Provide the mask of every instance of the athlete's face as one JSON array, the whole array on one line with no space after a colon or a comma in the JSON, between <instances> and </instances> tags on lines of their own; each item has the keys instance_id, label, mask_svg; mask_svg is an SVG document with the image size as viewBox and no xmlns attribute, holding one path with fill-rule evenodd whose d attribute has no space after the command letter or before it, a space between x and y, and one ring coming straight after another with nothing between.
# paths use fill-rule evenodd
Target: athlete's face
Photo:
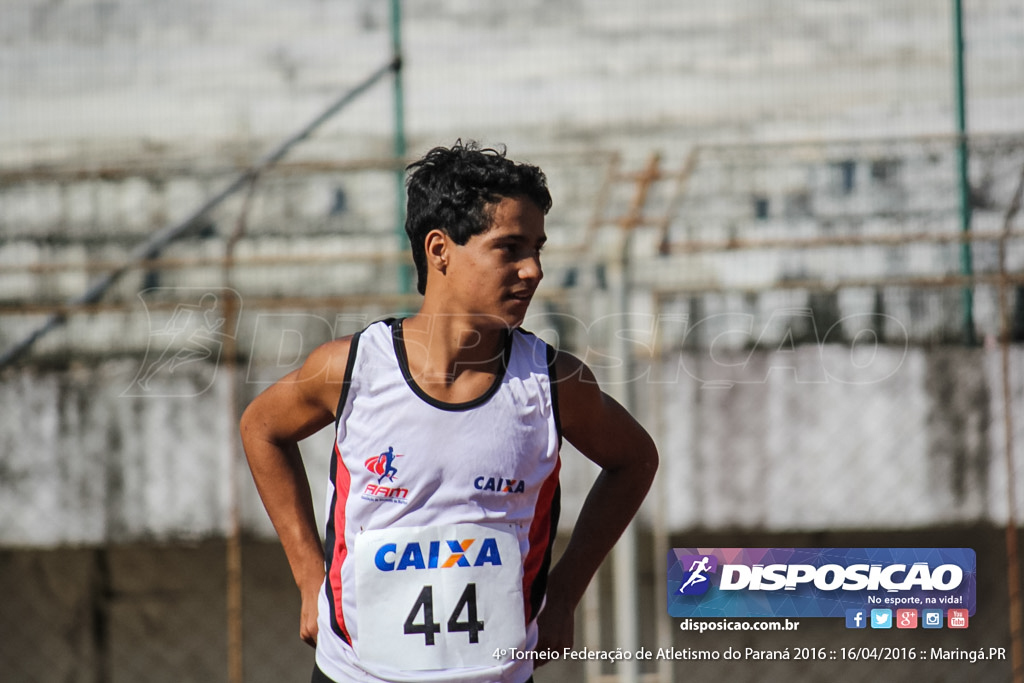
<instances>
[{"instance_id":1,"label":"athlete's face","mask_svg":"<svg viewBox=\"0 0 1024 683\"><path fill-rule=\"evenodd\" d=\"M531 300L543 276L540 259L541 250L546 240L543 212L527 197L503 198L491 207L491 227L482 233L472 236L464 246L446 240L447 257L444 275L449 302L457 312L472 315L485 325L488 320L509 327L515 327L522 323Z\"/></svg>"}]
</instances>

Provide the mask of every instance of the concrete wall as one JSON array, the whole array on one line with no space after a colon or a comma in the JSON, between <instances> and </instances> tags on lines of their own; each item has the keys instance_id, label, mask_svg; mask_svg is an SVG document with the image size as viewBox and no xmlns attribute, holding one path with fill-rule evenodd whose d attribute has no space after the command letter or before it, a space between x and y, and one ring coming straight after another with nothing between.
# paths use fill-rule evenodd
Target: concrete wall
<instances>
[{"instance_id":1,"label":"concrete wall","mask_svg":"<svg viewBox=\"0 0 1024 683\"><path fill-rule=\"evenodd\" d=\"M1007 474L999 354L958 349L908 350L884 347L858 359L856 350L840 345L799 348L796 353L748 354L689 357L658 367L662 381L677 375L681 381L652 388L660 400L655 409L664 428L665 459L660 477L670 495L665 498L666 517L672 528L725 528L782 530L910 528L985 521L1001 523L1007 516L1006 488ZM1013 377L1014 416L1021 415L1022 383ZM1015 443L1024 435L1024 426L1014 417ZM1020 468L1021 450L1017 445L1015 467ZM1014 350L1015 363L1021 359L1020 349Z\"/></svg>"},{"instance_id":2,"label":"concrete wall","mask_svg":"<svg viewBox=\"0 0 1024 683\"><path fill-rule=\"evenodd\" d=\"M651 147L686 147L694 141L930 134L953 131L950 5L924 0L837 2L794 0L768 3L647 0L626 5L608 0L532 1L503 6L444 0L404 3L404 41L409 134L416 149L466 136L507 143L518 153L571 148L625 149L644 155ZM360 0L356 2L237 0L170 2L8 0L0 33L1 87L6 105L0 136L7 161L110 157L125 153L190 155L201 162L283 138L343 91L389 60L387 3ZM1024 123L1024 18L1015 0L987 0L965 4L970 123L972 131L1018 131ZM390 93L383 86L329 127L339 155L356 157L390 152Z\"/></svg>"},{"instance_id":3,"label":"concrete wall","mask_svg":"<svg viewBox=\"0 0 1024 683\"><path fill-rule=\"evenodd\" d=\"M405 3L406 99L411 154L461 137L508 143L513 156L541 161L550 174L557 201L550 220L553 245L579 242L599 200L605 162L579 155L619 152L634 168L656 150L674 171L694 145L816 139L827 142L815 149L760 148L748 154L703 155L670 236L677 240L913 231L939 233L957 230L955 160L949 142L911 146L885 143L844 150L841 139L949 134L953 129L951 16L929 0L850 3L790 0L760 6L737 0L713 4L648 0L625 7L605 0L518 3L513 9L446 0ZM147 234L181 219L223 186L233 169L262 155L389 57L387 2L220 0L216 3L10 0L0 30L0 89L6 105L0 125L0 198L0 301L13 304L58 303L80 294L101 268L121 262ZM262 180L237 255L378 251L393 243L393 177L381 171ZM800 276L824 278L946 274L958 270L955 247L918 246L904 251L861 250L854 255L761 253L757 261L735 254L651 260L637 268L645 287L665 289L697 283L749 289ZM1014 0L986 0L965 8L970 129L975 134L1024 130L1024 16ZM289 158L346 161L390 154L391 94L381 83ZM245 296L392 291L394 271L351 263L341 267L236 270L236 285ZM1002 141L974 156L975 229L998 230L1022 159L1020 143ZM921 323L928 341L951 339L958 316L922 315L915 294L855 292L842 296L842 313L863 311L877 293L892 316ZM219 258L242 210L237 199L212 216L201 237L170 248L173 257ZM39 348L101 356L112 335L104 324L88 330L75 322ZM157 274L164 287L224 287L218 269ZM142 316L112 317L117 339L138 352L149 330ZM0 325L0 344L6 347L30 332L39 320L13 316ZM132 272L110 297L132 301L154 273ZM979 289L977 307L984 334L995 333L994 294ZM976 248L975 269L991 273L995 257L991 243ZM1010 244L1009 267L1024 268L1024 249L1019 241ZM767 296L756 315L771 317L780 304ZM835 191L847 167L856 191ZM43 277L16 268L66 266ZM768 201L768 215L755 219L753 204ZM746 305L734 297L719 303L723 311ZM563 277L573 264L565 264L548 281ZM334 212L341 191L346 209Z\"/></svg>"},{"instance_id":4,"label":"concrete wall","mask_svg":"<svg viewBox=\"0 0 1024 683\"><path fill-rule=\"evenodd\" d=\"M665 360L636 364L633 385L639 418L657 438L663 457L657 493L647 501L643 520L662 513L669 530L817 531L827 529L901 529L954 524L1001 523L1006 519L1006 480L1000 356L994 351L955 349L854 348L826 345L744 355L688 352ZM124 360L58 370L27 368L9 374L0 386L0 412L8 426L0 438L3 474L0 480L0 545L43 547L221 536L227 529L231 503L230 475L235 429L229 405L227 369L205 362L187 363L155 374L147 392L137 391L138 363ZM595 471L569 447L565 451L563 528L570 528ZM236 469L243 528L257 537L274 537L243 463ZM317 507L321 509L331 446L329 429L302 444ZM1024 387L1020 373L1012 374L1015 415L1021 415ZM1020 467L1024 424L1015 419L1016 466ZM267 385L254 375L243 386L243 398ZM1024 360L1020 347L1012 349L1014 368Z\"/></svg>"}]
</instances>

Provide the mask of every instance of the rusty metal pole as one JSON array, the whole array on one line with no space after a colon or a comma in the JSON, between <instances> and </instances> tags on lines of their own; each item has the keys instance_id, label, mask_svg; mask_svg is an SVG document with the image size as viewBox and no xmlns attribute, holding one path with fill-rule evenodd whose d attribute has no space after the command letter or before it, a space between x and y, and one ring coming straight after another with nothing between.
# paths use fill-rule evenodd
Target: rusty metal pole
<instances>
[{"instance_id":1,"label":"rusty metal pole","mask_svg":"<svg viewBox=\"0 0 1024 683\"><path fill-rule=\"evenodd\" d=\"M237 428L241 413L238 391L238 352L237 337L241 303L233 284L235 246L245 233L251 203L259 173L252 175L235 228L226 243L223 266L225 331L224 354L227 377L227 414L229 418L231 439L227 455L228 461L227 474L228 478L229 512L226 547L228 683L244 683L244 669L243 559L238 481L239 463L244 457Z\"/></svg>"},{"instance_id":2,"label":"rusty metal pole","mask_svg":"<svg viewBox=\"0 0 1024 683\"><path fill-rule=\"evenodd\" d=\"M1018 524L1017 520L1015 456L1013 436L1014 432L1010 360L1011 330L1006 262L1006 243L1010 235L1012 223L1020 208L1024 189L1024 167L1022 167L1017 187L1004 219L1002 238L999 243L999 276L998 297L1000 312L1000 341L1004 422L1004 432L1007 473L1007 520L1005 536L1007 556L1008 597L1011 644L1011 658L1014 683L1024 683L1024 618L1022 614L1020 564L1018 544Z\"/></svg>"},{"instance_id":3,"label":"rusty metal pole","mask_svg":"<svg viewBox=\"0 0 1024 683\"><path fill-rule=\"evenodd\" d=\"M963 13L961 0L953 0L953 35L955 103L957 134L956 152L957 157L958 192L960 211L960 228L964 238L961 244L961 273L969 278L973 273L972 243L969 238L971 230L972 212L969 177L969 151L967 127L964 63ZM977 340L974 323L973 303L974 293L973 287L965 287L962 292L963 312L963 327L964 343L969 346L976 346Z\"/></svg>"},{"instance_id":4,"label":"rusty metal pole","mask_svg":"<svg viewBox=\"0 0 1024 683\"><path fill-rule=\"evenodd\" d=\"M627 526L612 553L616 646L632 654L639 646L639 619L636 558L637 552L636 520ZM618 224L621 230L620 253L613 262L617 277L613 279L617 292L617 308L622 320L628 319L632 295L631 280L631 244L635 228L643 223L644 211L651 187L660 177L660 155L654 153L638 179L635 193L628 212ZM635 388L631 386L632 375L631 349L623 334L618 334L614 340L613 355L619 357L618 376L609 390L629 411L635 410ZM634 658L617 663L618 680L622 683L636 683L640 680L639 664Z\"/></svg>"},{"instance_id":5,"label":"rusty metal pole","mask_svg":"<svg viewBox=\"0 0 1024 683\"><path fill-rule=\"evenodd\" d=\"M226 547L228 674L228 683L244 683L244 664L242 562L241 531L238 494L238 462L240 458L239 437L236 430L232 428L228 456L229 519ZM224 352L228 386L227 390L228 414L231 426L237 425L239 417L237 390L237 318L240 308L233 291L228 288L224 294L225 335Z\"/></svg>"}]
</instances>

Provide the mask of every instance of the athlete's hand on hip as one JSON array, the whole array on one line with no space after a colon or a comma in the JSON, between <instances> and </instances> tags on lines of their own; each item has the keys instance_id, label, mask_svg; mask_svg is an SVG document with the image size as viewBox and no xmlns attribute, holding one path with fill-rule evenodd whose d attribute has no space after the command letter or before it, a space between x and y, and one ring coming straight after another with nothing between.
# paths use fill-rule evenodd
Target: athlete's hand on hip
<instances>
[{"instance_id":1,"label":"athlete's hand on hip","mask_svg":"<svg viewBox=\"0 0 1024 683\"><path fill-rule=\"evenodd\" d=\"M538 618L538 643L536 648L537 652L551 651L561 654L565 648L571 648L574 641L574 608L568 605L549 594L544 608ZM551 660L547 658L538 658L535 662L535 666L539 666Z\"/></svg>"},{"instance_id":2,"label":"athlete's hand on hip","mask_svg":"<svg viewBox=\"0 0 1024 683\"><path fill-rule=\"evenodd\" d=\"M318 632L318 611L319 585L315 588L302 592L301 602L300 623L300 635L301 639L312 647L316 647Z\"/></svg>"}]
</instances>

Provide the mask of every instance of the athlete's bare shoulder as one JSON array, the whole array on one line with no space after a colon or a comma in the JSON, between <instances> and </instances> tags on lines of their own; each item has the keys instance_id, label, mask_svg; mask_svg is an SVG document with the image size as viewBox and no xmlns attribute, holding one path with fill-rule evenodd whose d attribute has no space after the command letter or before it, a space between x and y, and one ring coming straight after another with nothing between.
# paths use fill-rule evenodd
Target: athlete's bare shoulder
<instances>
[{"instance_id":1,"label":"athlete's bare shoulder","mask_svg":"<svg viewBox=\"0 0 1024 683\"><path fill-rule=\"evenodd\" d=\"M556 379L559 383L568 382L577 382L582 380L587 382L596 386L597 383L592 371L583 361L571 353L563 350L555 350L554 365Z\"/></svg>"},{"instance_id":2,"label":"athlete's bare shoulder","mask_svg":"<svg viewBox=\"0 0 1024 683\"><path fill-rule=\"evenodd\" d=\"M333 412L339 399L352 346L352 335L329 341L319 346L311 352L292 380L298 384L297 388L310 402L329 409Z\"/></svg>"},{"instance_id":3,"label":"athlete's bare shoulder","mask_svg":"<svg viewBox=\"0 0 1024 683\"><path fill-rule=\"evenodd\" d=\"M347 337L325 343L312 351L301 367L289 373L267 388L250 403L242 417L243 435L247 433L274 441L298 441L333 422L342 387L352 339Z\"/></svg>"},{"instance_id":4,"label":"athlete's bare shoulder","mask_svg":"<svg viewBox=\"0 0 1024 683\"><path fill-rule=\"evenodd\" d=\"M593 372L581 359L570 353L559 350L554 357L554 375L560 415L564 427L571 426L579 420L575 418L584 416L593 410L595 402L601 402L602 393Z\"/></svg>"}]
</instances>

